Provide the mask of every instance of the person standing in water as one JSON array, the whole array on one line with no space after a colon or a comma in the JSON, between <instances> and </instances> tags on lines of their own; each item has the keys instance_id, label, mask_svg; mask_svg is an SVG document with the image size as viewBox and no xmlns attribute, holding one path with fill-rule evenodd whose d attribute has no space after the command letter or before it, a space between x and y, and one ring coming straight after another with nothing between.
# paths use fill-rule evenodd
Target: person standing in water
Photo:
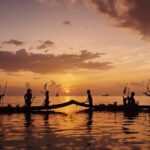
<instances>
[{"instance_id":1,"label":"person standing in water","mask_svg":"<svg viewBox=\"0 0 150 150\"><path fill-rule=\"evenodd\" d=\"M93 99L91 93L91 91L89 90L87 90L87 97L88 95L87 99L89 103L89 108L92 109L93 105Z\"/></svg>"},{"instance_id":2,"label":"person standing in water","mask_svg":"<svg viewBox=\"0 0 150 150\"><path fill-rule=\"evenodd\" d=\"M32 98L32 90L31 89L27 89L27 93L24 95L25 105L28 109L29 108L31 107L32 100L31 102Z\"/></svg>"},{"instance_id":3,"label":"person standing in water","mask_svg":"<svg viewBox=\"0 0 150 150\"><path fill-rule=\"evenodd\" d=\"M135 100L134 95L135 97L135 92L131 92L131 95L128 99L128 104L133 106L134 104L135 106Z\"/></svg>"},{"instance_id":4,"label":"person standing in water","mask_svg":"<svg viewBox=\"0 0 150 150\"><path fill-rule=\"evenodd\" d=\"M47 91L49 90L45 91L45 97L44 104L43 104L45 108L48 108L50 100L49 102L49 91Z\"/></svg>"}]
</instances>

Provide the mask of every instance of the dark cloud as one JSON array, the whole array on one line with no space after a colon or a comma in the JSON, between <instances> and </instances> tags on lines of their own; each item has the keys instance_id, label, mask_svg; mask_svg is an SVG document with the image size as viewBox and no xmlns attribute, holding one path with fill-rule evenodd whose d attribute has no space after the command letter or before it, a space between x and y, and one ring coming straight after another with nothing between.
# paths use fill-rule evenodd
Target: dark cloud
<instances>
[{"instance_id":1,"label":"dark cloud","mask_svg":"<svg viewBox=\"0 0 150 150\"><path fill-rule=\"evenodd\" d=\"M114 25L122 27L129 28L138 32L142 35L143 39L150 39L150 27L149 29L150 23L150 0L80 0L79 2L83 2L92 8L96 8L100 13L104 14L113 20ZM72 5L78 2L77 1L78 0L37 0L40 2L51 5ZM66 25L69 25L69 21L68 24Z\"/></svg>"},{"instance_id":2,"label":"dark cloud","mask_svg":"<svg viewBox=\"0 0 150 150\"><path fill-rule=\"evenodd\" d=\"M11 44L17 46L21 46L25 43L22 41L16 40L14 39L10 39L10 40L2 42L4 44Z\"/></svg>"},{"instance_id":3,"label":"dark cloud","mask_svg":"<svg viewBox=\"0 0 150 150\"><path fill-rule=\"evenodd\" d=\"M0 51L0 69L4 71L10 72L25 71L30 71L32 72L44 74L45 73L61 73L66 72L69 70L83 69L100 70L107 70L111 68L112 68L112 66L111 62L96 62L92 61L93 59L100 58L101 55L104 55L101 53L92 53L85 50L83 52L82 50L80 54L62 54L58 55L50 54L38 54L28 53L26 50L22 49L23 50L19 50L15 53L7 51Z\"/></svg>"},{"instance_id":4,"label":"dark cloud","mask_svg":"<svg viewBox=\"0 0 150 150\"><path fill-rule=\"evenodd\" d=\"M64 25L71 25L71 22L67 20L68 21L64 21L63 24Z\"/></svg>"},{"instance_id":5,"label":"dark cloud","mask_svg":"<svg viewBox=\"0 0 150 150\"><path fill-rule=\"evenodd\" d=\"M150 34L150 0L86 0L84 1L88 2L89 6L93 6L97 8L98 11L108 16L114 20L117 26L125 27L136 30L137 31L145 38L148 38L149 40Z\"/></svg>"},{"instance_id":6,"label":"dark cloud","mask_svg":"<svg viewBox=\"0 0 150 150\"><path fill-rule=\"evenodd\" d=\"M41 44L36 48L41 49L45 49L54 45L54 42L53 42L49 40L45 41L42 42L41 40Z\"/></svg>"}]
</instances>

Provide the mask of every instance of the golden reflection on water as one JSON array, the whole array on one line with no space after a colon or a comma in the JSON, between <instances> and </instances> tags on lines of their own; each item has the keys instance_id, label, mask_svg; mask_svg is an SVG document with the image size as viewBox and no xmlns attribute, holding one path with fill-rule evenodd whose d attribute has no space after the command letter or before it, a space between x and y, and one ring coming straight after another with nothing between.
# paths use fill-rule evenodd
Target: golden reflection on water
<instances>
[{"instance_id":1,"label":"golden reflection on water","mask_svg":"<svg viewBox=\"0 0 150 150\"><path fill-rule=\"evenodd\" d=\"M134 149L145 149L150 150L150 113L140 113L128 114L122 113L94 112L90 112L78 111L82 109L73 105L71 106L56 110L62 113L46 114L22 114L4 115L0 115L0 149L53 149L51 150L60 149L80 149L105 149L109 150L113 149L115 150L119 149L123 150ZM52 103L54 104L63 102L71 99L75 99L81 101L85 101L87 97L71 97L58 97L52 98ZM104 98L100 101L100 97L95 97L95 103L105 102L107 103L113 102L112 97ZM19 101L14 99L15 104L22 104L22 100L21 97ZM42 103L40 96L39 101L35 101L34 105L38 105ZM148 100L141 97L142 103L145 104ZM114 99L119 101L119 97L114 97ZM6 102L9 102L6 98Z\"/></svg>"},{"instance_id":2,"label":"golden reflection on water","mask_svg":"<svg viewBox=\"0 0 150 150\"><path fill-rule=\"evenodd\" d=\"M83 112L71 113L67 115L63 113L55 114L28 114L0 115L0 149L4 148L5 149L60 149L115 149L150 149L150 117L149 113L130 114L120 113L93 112L85 112L81 111Z\"/></svg>"}]
</instances>

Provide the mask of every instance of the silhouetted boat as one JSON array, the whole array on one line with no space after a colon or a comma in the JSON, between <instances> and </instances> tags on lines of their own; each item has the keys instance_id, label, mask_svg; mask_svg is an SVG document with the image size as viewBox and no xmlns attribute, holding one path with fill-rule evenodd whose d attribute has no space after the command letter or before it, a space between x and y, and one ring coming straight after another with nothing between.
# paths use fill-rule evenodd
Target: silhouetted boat
<instances>
[{"instance_id":1,"label":"silhouetted boat","mask_svg":"<svg viewBox=\"0 0 150 150\"><path fill-rule=\"evenodd\" d=\"M58 108L62 108L73 104L76 105L83 107L89 108L89 105L84 103L73 100L70 100L70 101L59 104L51 105L46 108L43 106L33 106L30 108L26 108L25 106L19 107L20 106L13 107L10 105L4 107L0 107L0 114L18 113L28 113L26 112L33 113L51 113L52 111L53 110ZM118 112L122 112L129 111L127 112L140 111L145 111L150 112L150 106L146 105L141 105L127 106L112 104L107 104L109 105L103 104L99 104L101 105L93 105L93 109L91 110L96 111L103 111Z\"/></svg>"}]
</instances>

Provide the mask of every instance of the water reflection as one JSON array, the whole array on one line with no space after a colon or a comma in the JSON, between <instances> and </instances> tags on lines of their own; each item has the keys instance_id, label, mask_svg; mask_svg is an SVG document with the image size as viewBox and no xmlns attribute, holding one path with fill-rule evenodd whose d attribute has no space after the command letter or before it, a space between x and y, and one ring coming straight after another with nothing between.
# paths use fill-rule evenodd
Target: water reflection
<instances>
[{"instance_id":1,"label":"water reflection","mask_svg":"<svg viewBox=\"0 0 150 150\"><path fill-rule=\"evenodd\" d=\"M45 126L49 126L49 114L45 114L43 117L43 118L45 125Z\"/></svg>"},{"instance_id":2,"label":"water reflection","mask_svg":"<svg viewBox=\"0 0 150 150\"><path fill-rule=\"evenodd\" d=\"M135 124L137 117L138 119L138 112L134 111L136 112L124 112L124 118L123 127L122 128L125 134L132 134L139 133L133 130L137 130L135 128L131 129L133 128L129 128L133 125L134 125L134 122Z\"/></svg>"},{"instance_id":3,"label":"water reflection","mask_svg":"<svg viewBox=\"0 0 150 150\"><path fill-rule=\"evenodd\" d=\"M12 149L74 149L136 149L149 149L150 147L149 143L150 135L150 115L145 113L117 113L95 112L87 110L81 112L69 114L70 115L63 115L59 113L51 114L35 114L3 115L0 116L0 149L4 148L5 149L11 148Z\"/></svg>"},{"instance_id":4,"label":"water reflection","mask_svg":"<svg viewBox=\"0 0 150 150\"><path fill-rule=\"evenodd\" d=\"M129 120L133 120L133 121L138 118L138 116L139 112L137 111L134 111L130 112L124 112L124 116L126 120L126 118Z\"/></svg>"},{"instance_id":5,"label":"water reflection","mask_svg":"<svg viewBox=\"0 0 150 150\"><path fill-rule=\"evenodd\" d=\"M92 131L93 117L93 111L91 110L90 109L87 113L87 124L86 122L87 127L87 131L90 133Z\"/></svg>"},{"instance_id":6,"label":"water reflection","mask_svg":"<svg viewBox=\"0 0 150 150\"><path fill-rule=\"evenodd\" d=\"M24 115L25 119L24 123L25 127L30 127L32 124L31 113L25 113Z\"/></svg>"}]
</instances>

